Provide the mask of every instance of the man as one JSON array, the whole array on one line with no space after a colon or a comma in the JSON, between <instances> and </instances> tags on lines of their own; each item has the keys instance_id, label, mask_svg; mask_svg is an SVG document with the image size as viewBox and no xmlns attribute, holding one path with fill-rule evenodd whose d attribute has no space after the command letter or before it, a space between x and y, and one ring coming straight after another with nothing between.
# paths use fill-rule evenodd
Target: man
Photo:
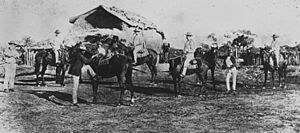
<instances>
[{"instance_id":1,"label":"man","mask_svg":"<svg viewBox=\"0 0 300 133\"><path fill-rule=\"evenodd\" d=\"M58 51L63 45L63 39L60 35L61 32L57 29L54 33L55 33L55 36L53 40L53 48L55 55L55 63L58 65L60 63L59 59L59 55Z\"/></svg>"},{"instance_id":2,"label":"man","mask_svg":"<svg viewBox=\"0 0 300 133\"><path fill-rule=\"evenodd\" d=\"M208 37L210 39L211 47L213 48L217 48L218 46L218 41L215 33L211 33Z\"/></svg>"},{"instance_id":3,"label":"man","mask_svg":"<svg viewBox=\"0 0 300 133\"><path fill-rule=\"evenodd\" d=\"M130 42L131 47L135 48L134 49L133 54L134 57L133 64L136 64L137 62L137 53L142 50L145 49L146 49L145 42L145 41L140 32L141 32L140 29L136 28L134 31L134 34Z\"/></svg>"},{"instance_id":4,"label":"man","mask_svg":"<svg viewBox=\"0 0 300 133\"><path fill-rule=\"evenodd\" d=\"M278 37L279 39L279 36L275 34L274 35L273 33L272 38L273 39L270 45L271 49L270 52L274 52L275 56L275 60L274 65L277 70L280 56L280 45L277 39Z\"/></svg>"},{"instance_id":5,"label":"man","mask_svg":"<svg viewBox=\"0 0 300 133\"><path fill-rule=\"evenodd\" d=\"M13 91L14 87L14 86L16 71L17 64L16 63L16 59L17 57L18 59L19 55L13 45L12 47L12 44L14 43L10 42L8 43L10 44L4 51L5 66L5 70L4 85L4 92Z\"/></svg>"},{"instance_id":6,"label":"man","mask_svg":"<svg viewBox=\"0 0 300 133\"><path fill-rule=\"evenodd\" d=\"M236 91L236 78L237 74L236 65L236 60L233 54L233 50L231 49L228 50L228 55L225 60L226 68L225 75L226 73L226 79L227 93L230 93L231 91ZM230 78L232 77L233 82L232 86L232 90L230 88Z\"/></svg>"},{"instance_id":7,"label":"man","mask_svg":"<svg viewBox=\"0 0 300 133\"><path fill-rule=\"evenodd\" d=\"M73 95L72 93L73 104L74 106L78 106L77 93L79 85L79 79L82 73L87 72L92 78L92 80L97 80L97 78L96 74L93 69L92 69L90 65L86 65L84 64L89 63L94 56L93 55L91 59L86 59L88 58L84 57L84 53L86 49L81 43L77 43L75 47L79 48L72 54L71 61L69 71L68 73L72 75L73 79Z\"/></svg>"},{"instance_id":8,"label":"man","mask_svg":"<svg viewBox=\"0 0 300 133\"><path fill-rule=\"evenodd\" d=\"M187 68L190 62L190 61L194 59L194 54L195 50L194 45L194 41L193 41L191 32L187 32L186 35L186 41L184 45L184 49L183 50L186 55L186 59L183 66L183 70L181 74L181 77L184 77L186 74Z\"/></svg>"}]
</instances>

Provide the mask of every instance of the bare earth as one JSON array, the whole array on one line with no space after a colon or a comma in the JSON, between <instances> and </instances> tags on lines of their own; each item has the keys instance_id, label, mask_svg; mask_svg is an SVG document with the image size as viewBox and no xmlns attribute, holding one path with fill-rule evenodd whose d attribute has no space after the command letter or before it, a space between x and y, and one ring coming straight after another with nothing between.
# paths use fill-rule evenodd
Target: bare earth
<instances>
[{"instance_id":1,"label":"bare earth","mask_svg":"<svg viewBox=\"0 0 300 133\"><path fill-rule=\"evenodd\" d=\"M54 83L54 79L53 75L46 75L48 87L38 87L34 86L34 75L28 73L32 72L32 68L19 68L18 73L16 91L11 93L6 93L0 92L0 132L90 132L227 132L300 132L300 104L299 75L298 67L289 67L288 83L288 87L285 91L282 87L274 90L269 86L266 90L262 90L262 82L263 76L258 68L244 68L239 70L238 87L238 92L236 95L230 94L224 94L225 88L224 76L222 71L218 70L216 74L217 82L217 90L211 90L211 83L209 78L209 94L206 96L195 97L194 92L200 87L195 84L194 76L190 76L185 79L182 88L183 96L178 98L174 97L170 77L167 73L161 72L158 77L159 83L156 87L150 85L148 81L150 74L142 74L137 72L134 77L134 88L136 91L136 101L133 106L116 106L119 96L118 86L115 78L103 80L99 86L99 101L95 104L91 103L92 99L92 88L88 81L81 84L79 92L80 102L79 107L70 106L71 100L72 83L71 78L67 78L67 86L61 87Z\"/></svg>"}]
</instances>

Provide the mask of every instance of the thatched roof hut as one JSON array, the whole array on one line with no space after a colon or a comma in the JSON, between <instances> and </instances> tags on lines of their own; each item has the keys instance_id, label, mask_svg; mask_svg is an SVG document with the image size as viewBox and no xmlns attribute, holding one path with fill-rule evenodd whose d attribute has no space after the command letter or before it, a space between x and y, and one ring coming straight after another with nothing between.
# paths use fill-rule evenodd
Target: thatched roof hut
<instances>
[{"instance_id":1,"label":"thatched roof hut","mask_svg":"<svg viewBox=\"0 0 300 133\"><path fill-rule=\"evenodd\" d=\"M108 7L101 5L91 10L79 15L70 18L69 22L74 24L70 34L77 36L84 36L88 34L109 34L116 35L123 39L129 40L133 34L133 30L136 28L140 28L142 30L142 34L145 38L146 43L149 48L159 49L163 39L165 38L163 32L159 30L157 26L153 23L149 21L145 18L139 15L129 11L125 11L114 7Z\"/></svg>"}]
</instances>

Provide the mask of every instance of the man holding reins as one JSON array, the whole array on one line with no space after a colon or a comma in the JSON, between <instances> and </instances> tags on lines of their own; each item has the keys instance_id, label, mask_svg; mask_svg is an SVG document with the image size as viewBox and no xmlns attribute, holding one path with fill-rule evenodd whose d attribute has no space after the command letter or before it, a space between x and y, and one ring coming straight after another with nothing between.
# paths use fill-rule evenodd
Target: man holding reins
<instances>
[{"instance_id":1,"label":"man holding reins","mask_svg":"<svg viewBox=\"0 0 300 133\"><path fill-rule=\"evenodd\" d=\"M272 38L273 39L270 45L271 49L270 52L274 52L275 56L275 58L274 65L277 70L278 66L280 55L280 45L278 40L276 39L280 37L279 36L275 34L274 35L273 33Z\"/></svg>"},{"instance_id":2,"label":"man holding reins","mask_svg":"<svg viewBox=\"0 0 300 133\"><path fill-rule=\"evenodd\" d=\"M134 48L133 53L134 58L133 60L133 64L136 64L137 62L137 53L147 48L146 47L145 41L140 32L142 31L138 28L135 28L134 31L133 37L132 37L130 42L129 43L130 46Z\"/></svg>"},{"instance_id":3,"label":"man holding reins","mask_svg":"<svg viewBox=\"0 0 300 133\"><path fill-rule=\"evenodd\" d=\"M58 29L54 31L55 35L56 36L54 36L52 44L53 44L52 46L55 56L55 62L57 66L60 62L59 59L59 54L58 50L63 46L63 39L61 35L59 34L61 33Z\"/></svg>"}]
</instances>

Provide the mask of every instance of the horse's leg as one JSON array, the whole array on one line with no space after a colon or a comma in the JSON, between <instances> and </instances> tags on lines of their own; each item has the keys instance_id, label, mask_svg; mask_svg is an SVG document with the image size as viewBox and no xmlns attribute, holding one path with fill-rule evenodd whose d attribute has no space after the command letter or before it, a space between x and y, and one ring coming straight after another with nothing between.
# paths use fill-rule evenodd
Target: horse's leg
<instances>
[{"instance_id":1,"label":"horse's leg","mask_svg":"<svg viewBox=\"0 0 300 133\"><path fill-rule=\"evenodd\" d=\"M198 78L198 82L201 81L202 85L201 83L201 87L199 91L198 92L198 96L200 96L203 92L203 88L204 82L203 82L205 78L205 76L200 74L196 74L199 76L197 76Z\"/></svg>"},{"instance_id":2,"label":"horse's leg","mask_svg":"<svg viewBox=\"0 0 300 133\"><path fill-rule=\"evenodd\" d=\"M98 84L98 80L92 80L93 94L93 103L96 103L98 101L97 96Z\"/></svg>"},{"instance_id":3,"label":"horse's leg","mask_svg":"<svg viewBox=\"0 0 300 133\"><path fill-rule=\"evenodd\" d=\"M124 80L122 75L119 75L117 76L119 85L121 90L120 95L119 101L119 105L123 105L124 103L123 102L123 98L125 90L124 81L123 83Z\"/></svg>"},{"instance_id":4,"label":"horse's leg","mask_svg":"<svg viewBox=\"0 0 300 133\"><path fill-rule=\"evenodd\" d=\"M207 70L205 75L206 75L204 78L204 80L202 82L202 91L204 95L207 95L207 72ZM203 73L203 75L204 75L204 74Z\"/></svg>"},{"instance_id":5,"label":"horse's leg","mask_svg":"<svg viewBox=\"0 0 300 133\"><path fill-rule=\"evenodd\" d=\"M66 69L67 66L63 66L62 69L61 75L60 78L61 76L60 82L61 86L65 86L64 82Z\"/></svg>"},{"instance_id":6,"label":"horse's leg","mask_svg":"<svg viewBox=\"0 0 300 133\"><path fill-rule=\"evenodd\" d=\"M39 75L40 71L39 73L40 69L40 64L38 62L35 67L36 81L36 85L39 86Z\"/></svg>"},{"instance_id":7,"label":"horse's leg","mask_svg":"<svg viewBox=\"0 0 300 133\"><path fill-rule=\"evenodd\" d=\"M197 73L195 81L197 85L200 85L199 75Z\"/></svg>"},{"instance_id":8,"label":"horse's leg","mask_svg":"<svg viewBox=\"0 0 300 133\"><path fill-rule=\"evenodd\" d=\"M213 67L211 70L212 82L214 91L215 89L215 84L214 73L215 69Z\"/></svg>"},{"instance_id":9,"label":"horse's leg","mask_svg":"<svg viewBox=\"0 0 300 133\"><path fill-rule=\"evenodd\" d=\"M154 72L153 68L151 64L151 62L148 62L146 63L148 67L151 72L151 76L150 83L152 84L154 80Z\"/></svg>"},{"instance_id":10,"label":"horse's leg","mask_svg":"<svg viewBox=\"0 0 300 133\"><path fill-rule=\"evenodd\" d=\"M133 66L129 65L125 74L125 86L126 88L125 89L130 91L131 93L131 97L130 95L131 99L131 103L134 103L134 91L132 81L132 67Z\"/></svg>"},{"instance_id":11,"label":"horse's leg","mask_svg":"<svg viewBox=\"0 0 300 133\"><path fill-rule=\"evenodd\" d=\"M268 70L264 70L265 79L264 80L264 84L262 89L266 89L266 85L268 76Z\"/></svg>"},{"instance_id":12,"label":"horse's leg","mask_svg":"<svg viewBox=\"0 0 300 133\"><path fill-rule=\"evenodd\" d=\"M287 70L287 66L284 66L283 71L283 77L284 89L287 89L286 80Z\"/></svg>"},{"instance_id":13,"label":"horse's leg","mask_svg":"<svg viewBox=\"0 0 300 133\"><path fill-rule=\"evenodd\" d=\"M272 83L273 89L276 89L275 85L275 81L274 77L275 71L272 71L271 73L272 79Z\"/></svg>"},{"instance_id":14,"label":"horse's leg","mask_svg":"<svg viewBox=\"0 0 300 133\"><path fill-rule=\"evenodd\" d=\"M282 72L282 68L278 68L278 75L279 83L279 87L280 89L282 87L281 80L282 75L283 77Z\"/></svg>"},{"instance_id":15,"label":"horse's leg","mask_svg":"<svg viewBox=\"0 0 300 133\"><path fill-rule=\"evenodd\" d=\"M154 63L153 65L153 69L152 67L153 71L153 81L152 81L156 87L157 85L156 79L157 75L157 67Z\"/></svg>"},{"instance_id":16,"label":"horse's leg","mask_svg":"<svg viewBox=\"0 0 300 133\"><path fill-rule=\"evenodd\" d=\"M42 65L42 70L41 72L42 84L40 85L45 86L46 86L44 77L46 69L47 69L47 63L46 65Z\"/></svg>"},{"instance_id":17,"label":"horse's leg","mask_svg":"<svg viewBox=\"0 0 300 133\"><path fill-rule=\"evenodd\" d=\"M61 71L62 67L63 66L56 66L56 77L55 75L56 84L59 84L61 79L61 73L62 69Z\"/></svg>"},{"instance_id":18,"label":"horse's leg","mask_svg":"<svg viewBox=\"0 0 300 133\"><path fill-rule=\"evenodd\" d=\"M175 97L178 97L177 84L178 84L176 76L172 73L172 76L174 88L174 93Z\"/></svg>"}]
</instances>

